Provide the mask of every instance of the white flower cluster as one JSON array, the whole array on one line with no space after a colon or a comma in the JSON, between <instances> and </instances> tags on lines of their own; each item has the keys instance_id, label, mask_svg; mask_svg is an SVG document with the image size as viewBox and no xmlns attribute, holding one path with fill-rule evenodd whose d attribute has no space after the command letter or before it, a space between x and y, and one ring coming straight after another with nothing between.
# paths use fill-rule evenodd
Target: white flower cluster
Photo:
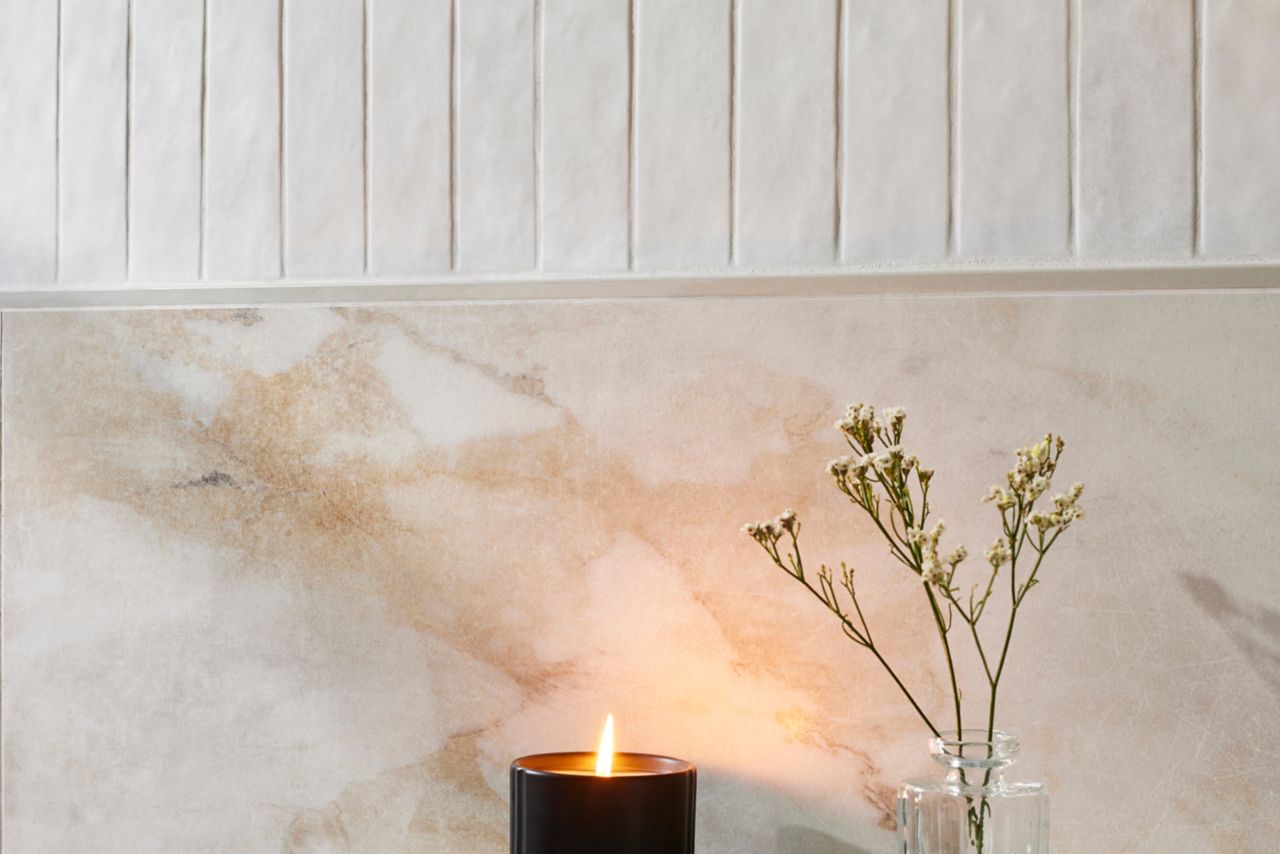
<instances>
[{"instance_id":1,"label":"white flower cluster","mask_svg":"<svg viewBox=\"0 0 1280 854\"><path fill-rule=\"evenodd\" d=\"M1024 505L1029 505L1045 493L1049 487L1053 473L1056 468L1055 441L1051 435L1046 435L1042 441L1015 451L1017 459L1014 468L1007 473L1007 488L992 486L982 500L994 503L1002 511L1015 507L1020 499ZM1056 441L1056 451L1060 454L1065 444L1060 437Z\"/></svg>"},{"instance_id":2,"label":"white flower cluster","mask_svg":"<svg viewBox=\"0 0 1280 854\"><path fill-rule=\"evenodd\" d=\"M957 567L967 556L967 549L960 545L944 558L939 557L938 549L941 536L945 529L945 522L939 521L928 533L921 528L908 528L906 535L908 544L919 547L921 552L921 577L925 583L937 586L947 586Z\"/></svg>"},{"instance_id":3,"label":"white flower cluster","mask_svg":"<svg viewBox=\"0 0 1280 854\"><path fill-rule=\"evenodd\" d=\"M873 405L858 403L849 405L845 416L836 423L836 429L854 438L869 432L873 433L877 425L875 419L876 413Z\"/></svg>"},{"instance_id":4,"label":"white flower cluster","mask_svg":"<svg viewBox=\"0 0 1280 854\"><path fill-rule=\"evenodd\" d=\"M768 520L746 524L742 527L741 531L763 545L772 546L781 538L784 532L793 533L798 532L798 521L795 512L788 508L772 520Z\"/></svg>"},{"instance_id":5,"label":"white flower cluster","mask_svg":"<svg viewBox=\"0 0 1280 854\"><path fill-rule=\"evenodd\" d=\"M868 472L872 471L884 477L893 477L895 470L900 470L904 477L920 465L917 455L905 453L901 446L896 444L879 451L874 451L859 455L847 455L830 461L827 465L827 472L838 479L843 479L851 475L860 481L866 479ZM931 471L921 469L920 475L926 480L932 475Z\"/></svg>"},{"instance_id":6,"label":"white flower cluster","mask_svg":"<svg viewBox=\"0 0 1280 854\"><path fill-rule=\"evenodd\" d=\"M830 461L827 466L828 473L837 478L842 479L851 474L859 480L864 479L868 470L871 466L876 454L872 453L860 455L847 455Z\"/></svg>"},{"instance_id":7,"label":"white flower cluster","mask_svg":"<svg viewBox=\"0 0 1280 854\"><path fill-rule=\"evenodd\" d=\"M997 485L993 485L983 497L984 502L994 502L999 510L1003 511L1011 508L1015 506L1017 502L1015 495L1011 492L1002 488Z\"/></svg>"},{"instance_id":8,"label":"white flower cluster","mask_svg":"<svg viewBox=\"0 0 1280 854\"><path fill-rule=\"evenodd\" d=\"M940 520L931 531L926 532L923 528L908 528L906 534L907 544L920 546L926 550L932 549L936 553L938 543L942 534L945 530L945 522Z\"/></svg>"},{"instance_id":9,"label":"white flower cluster","mask_svg":"<svg viewBox=\"0 0 1280 854\"><path fill-rule=\"evenodd\" d=\"M997 569L1011 560L1012 555L1006 538L1002 537L996 539L990 547L985 552L986 558L993 568Z\"/></svg>"},{"instance_id":10,"label":"white flower cluster","mask_svg":"<svg viewBox=\"0 0 1280 854\"><path fill-rule=\"evenodd\" d=\"M906 410L901 407L888 407L880 411L878 419L875 407L869 404L856 403L849 406L844 417L836 423L836 429L845 434L859 446L869 448L876 434L887 434L889 441L894 441L900 434L906 418Z\"/></svg>"},{"instance_id":11,"label":"white flower cluster","mask_svg":"<svg viewBox=\"0 0 1280 854\"><path fill-rule=\"evenodd\" d=\"M903 407L887 407L881 411L880 416L881 423L886 430L891 431L900 430L905 422L906 412Z\"/></svg>"},{"instance_id":12,"label":"white flower cluster","mask_svg":"<svg viewBox=\"0 0 1280 854\"><path fill-rule=\"evenodd\" d=\"M905 458L903 450L900 445L895 444L871 456L870 463L879 474L886 475L891 474L895 465L902 464Z\"/></svg>"},{"instance_id":13,"label":"white flower cluster","mask_svg":"<svg viewBox=\"0 0 1280 854\"><path fill-rule=\"evenodd\" d=\"M825 469L840 483L842 490L849 491L845 480L852 478L865 486L869 476L882 482L896 481L915 472L922 483L927 483L934 472L922 467L916 455L906 453L899 442L907 413L903 407L888 407L877 413L874 407L868 404L856 403L848 407L845 417L836 423L836 427L855 449L860 449L863 453L843 456L830 461ZM882 446L878 451L875 446L878 442Z\"/></svg>"},{"instance_id":14,"label":"white flower cluster","mask_svg":"<svg viewBox=\"0 0 1280 854\"><path fill-rule=\"evenodd\" d=\"M1022 496L1025 503L1030 503L1040 496L1047 488L1056 465L1053 453L1053 440L1049 434L1041 442L1020 449L1016 452L1017 460L1013 469L1008 473L1007 480L1010 489ZM1060 451L1063 440L1058 439Z\"/></svg>"},{"instance_id":15,"label":"white flower cluster","mask_svg":"<svg viewBox=\"0 0 1280 854\"><path fill-rule=\"evenodd\" d=\"M1034 512L1029 518L1029 522L1034 525L1042 532L1064 528L1084 515L1083 509L1077 503L1084 490L1084 485L1076 482L1067 493L1054 496L1053 501L1055 509L1051 512Z\"/></svg>"}]
</instances>

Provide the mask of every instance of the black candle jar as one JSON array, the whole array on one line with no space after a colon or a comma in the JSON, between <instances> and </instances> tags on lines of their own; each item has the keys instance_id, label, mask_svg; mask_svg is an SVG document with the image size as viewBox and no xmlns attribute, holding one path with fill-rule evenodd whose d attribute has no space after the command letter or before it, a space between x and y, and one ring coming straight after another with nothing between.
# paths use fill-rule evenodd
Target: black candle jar
<instances>
[{"instance_id":1,"label":"black candle jar","mask_svg":"<svg viewBox=\"0 0 1280 854\"><path fill-rule=\"evenodd\" d=\"M511 854L693 854L697 769L682 760L646 754L615 753L612 776L595 775L595 752L540 754L519 759L511 764Z\"/></svg>"}]
</instances>

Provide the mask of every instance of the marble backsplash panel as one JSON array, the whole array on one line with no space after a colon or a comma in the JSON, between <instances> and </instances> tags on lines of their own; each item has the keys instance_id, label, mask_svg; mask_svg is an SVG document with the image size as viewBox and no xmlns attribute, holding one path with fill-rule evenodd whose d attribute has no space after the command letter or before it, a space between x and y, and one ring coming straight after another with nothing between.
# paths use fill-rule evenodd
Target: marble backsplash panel
<instances>
[{"instance_id":1,"label":"marble backsplash panel","mask_svg":"<svg viewBox=\"0 0 1280 854\"><path fill-rule=\"evenodd\" d=\"M1056 853L1265 851L1280 834L1280 448L1280 296L1188 294L641 301L7 314L3 317L3 842L4 852L504 852L507 762L521 753L591 747L607 711L618 717L620 748L679 754L701 766L698 847L704 854L857 854L892 851L892 789L903 776L928 770L923 731L877 666L737 531L742 523L793 506L805 520L809 559L857 564L873 628L928 707L942 712L946 688L917 587L898 572L822 471L841 446L831 423L855 399L908 407L908 445L937 469L935 499L955 541L978 553L997 531L980 494L1008 468L1008 451L1054 429L1070 441L1061 478L1086 481L1088 517L1063 541L1021 618L1002 722L1024 740L1023 774L1051 784Z\"/></svg>"}]
</instances>

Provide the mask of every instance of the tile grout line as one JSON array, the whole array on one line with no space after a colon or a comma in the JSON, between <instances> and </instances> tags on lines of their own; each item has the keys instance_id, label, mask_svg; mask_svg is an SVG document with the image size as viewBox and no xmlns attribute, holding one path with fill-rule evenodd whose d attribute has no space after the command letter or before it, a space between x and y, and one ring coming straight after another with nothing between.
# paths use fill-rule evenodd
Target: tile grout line
<instances>
[{"instance_id":1,"label":"tile grout line","mask_svg":"<svg viewBox=\"0 0 1280 854\"><path fill-rule=\"evenodd\" d=\"M844 263L843 214L845 187L843 148L845 134L843 100L846 83L845 78L845 51L847 42L845 0L836 0L836 20L834 102L834 178L834 262L838 265Z\"/></svg>"},{"instance_id":2,"label":"tile grout line","mask_svg":"<svg viewBox=\"0 0 1280 854\"><path fill-rule=\"evenodd\" d=\"M1193 166L1192 191L1192 257L1202 257L1203 243L1204 143L1204 125L1203 118L1205 58L1205 9L1204 0L1191 0L1193 31L1192 56L1192 144Z\"/></svg>"},{"instance_id":3,"label":"tile grout line","mask_svg":"<svg viewBox=\"0 0 1280 854\"><path fill-rule=\"evenodd\" d=\"M279 0L278 29L277 37L278 69L278 168L277 182L279 230L278 239L278 279L286 279L287 218L286 177L286 41L285 27L287 19L286 10L287 0Z\"/></svg>"},{"instance_id":4,"label":"tile grout line","mask_svg":"<svg viewBox=\"0 0 1280 854\"><path fill-rule=\"evenodd\" d=\"M948 0L947 51L947 107L948 141L947 193L948 197L946 247L946 257L956 257L959 253L960 232L959 213L960 180L959 167L960 124L959 103L960 39L959 24L961 0Z\"/></svg>"},{"instance_id":5,"label":"tile grout line","mask_svg":"<svg viewBox=\"0 0 1280 854\"><path fill-rule=\"evenodd\" d=\"M1068 255L1078 255L1078 204L1079 182L1078 138L1078 87L1076 76L1079 67L1078 56L1078 24L1076 10L1077 0L1066 0L1066 82L1068 212L1067 247Z\"/></svg>"},{"instance_id":6,"label":"tile grout line","mask_svg":"<svg viewBox=\"0 0 1280 854\"><path fill-rule=\"evenodd\" d=\"M370 124L370 42L371 38L370 17L370 7L372 0L365 0L362 4L362 36L361 41L362 59L362 143L363 219L362 226L363 248L363 275L368 276L370 272L371 205L370 200L371 189Z\"/></svg>"},{"instance_id":7,"label":"tile grout line","mask_svg":"<svg viewBox=\"0 0 1280 854\"><path fill-rule=\"evenodd\" d=\"M633 271L636 267L637 200L637 166L636 162L638 125L636 115L638 78L637 31L637 0L628 0L628 58L629 76L628 97L627 236L627 269Z\"/></svg>"},{"instance_id":8,"label":"tile grout line","mask_svg":"<svg viewBox=\"0 0 1280 854\"><path fill-rule=\"evenodd\" d=\"M728 165L729 173L728 224L729 228L728 265L732 268L738 261L737 236L738 157L737 144L739 113L738 105L739 91L739 25L740 5L739 0L730 0L729 15L729 110Z\"/></svg>"},{"instance_id":9,"label":"tile grout line","mask_svg":"<svg viewBox=\"0 0 1280 854\"><path fill-rule=\"evenodd\" d=\"M132 221L132 197L131 193L132 171L133 99L134 73L134 32L135 0L128 0L127 7L126 42L126 70L124 162L124 242L125 257L124 280L129 282L131 275L132 251L131 229Z\"/></svg>"},{"instance_id":10,"label":"tile grout line","mask_svg":"<svg viewBox=\"0 0 1280 854\"><path fill-rule=\"evenodd\" d=\"M54 210L54 242L53 281L58 284L61 280L62 182L62 126L63 120L62 109L63 21L63 0L57 0L56 14L55 59L55 133Z\"/></svg>"},{"instance_id":11,"label":"tile grout line","mask_svg":"<svg viewBox=\"0 0 1280 854\"><path fill-rule=\"evenodd\" d=\"M450 80L449 103L449 193L450 215L450 272L458 272L458 126L457 115L459 88L459 0L451 0L450 11Z\"/></svg>"},{"instance_id":12,"label":"tile grout line","mask_svg":"<svg viewBox=\"0 0 1280 854\"><path fill-rule=\"evenodd\" d=\"M542 169L543 143L542 122L544 38L544 26L545 4L542 0L534 0L533 19L533 55L533 158L534 174L533 178L534 214L533 219L534 257L533 269L537 271L542 269L542 227L543 207Z\"/></svg>"},{"instance_id":13,"label":"tile grout line","mask_svg":"<svg viewBox=\"0 0 1280 854\"><path fill-rule=\"evenodd\" d=\"M208 116L208 48L210 15L209 6L210 0L202 0L201 81L200 90L200 173L198 219L197 279L203 281L207 275L206 241L208 184L207 156Z\"/></svg>"}]
</instances>

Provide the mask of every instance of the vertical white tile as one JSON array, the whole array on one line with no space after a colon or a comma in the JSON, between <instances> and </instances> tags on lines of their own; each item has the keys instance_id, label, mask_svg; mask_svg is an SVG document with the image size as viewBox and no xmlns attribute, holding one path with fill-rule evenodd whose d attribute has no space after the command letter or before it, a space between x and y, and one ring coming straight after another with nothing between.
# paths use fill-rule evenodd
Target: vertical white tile
<instances>
[{"instance_id":1,"label":"vertical white tile","mask_svg":"<svg viewBox=\"0 0 1280 854\"><path fill-rule=\"evenodd\" d=\"M1280 254L1280 4L1270 0L1208 0L1205 24L1203 146L1204 193L1202 198L1203 248L1207 254Z\"/></svg>"},{"instance_id":2,"label":"vertical white tile","mask_svg":"<svg viewBox=\"0 0 1280 854\"><path fill-rule=\"evenodd\" d=\"M968 256L1057 256L1068 252L1070 204L1069 197L1067 15L1066 3L1029 3L1024 0L963 0L960 45L960 211L957 233L959 253Z\"/></svg>"},{"instance_id":3,"label":"vertical white tile","mask_svg":"<svg viewBox=\"0 0 1280 854\"><path fill-rule=\"evenodd\" d=\"M281 273L280 168L280 0L208 0L208 55L205 157L205 274L211 280L276 279Z\"/></svg>"},{"instance_id":4,"label":"vertical white tile","mask_svg":"<svg viewBox=\"0 0 1280 854\"><path fill-rule=\"evenodd\" d=\"M457 101L457 266L466 271L510 271L531 269L535 262L534 0L465 0L459 4L459 73Z\"/></svg>"},{"instance_id":5,"label":"vertical white tile","mask_svg":"<svg viewBox=\"0 0 1280 854\"><path fill-rule=\"evenodd\" d=\"M28 0L0 4L0 189L0 283L25 288L54 282L56 269L57 130L58 0Z\"/></svg>"},{"instance_id":6,"label":"vertical white tile","mask_svg":"<svg viewBox=\"0 0 1280 854\"><path fill-rule=\"evenodd\" d=\"M449 269L451 261L451 130L450 117L452 17L451 0L372 0L370 7L369 106L369 157L370 179L369 252L371 274L408 274Z\"/></svg>"},{"instance_id":7,"label":"vertical white tile","mask_svg":"<svg viewBox=\"0 0 1280 854\"><path fill-rule=\"evenodd\" d=\"M275 279L281 273L280 168L280 0L208 0L208 57L205 144L205 274L211 280Z\"/></svg>"},{"instance_id":8,"label":"vertical white tile","mask_svg":"<svg viewBox=\"0 0 1280 854\"><path fill-rule=\"evenodd\" d=\"M786 3L744 3L740 4L738 68L737 203L736 220L738 261L745 264L828 263L834 261L836 245L835 96L837 0L796 0Z\"/></svg>"},{"instance_id":9,"label":"vertical white tile","mask_svg":"<svg viewBox=\"0 0 1280 854\"><path fill-rule=\"evenodd\" d=\"M198 279L200 247L203 30L203 0L134 0L132 100L129 179L130 279L142 281L178 281Z\"/></svg>"},{"instance_id":10,"label":"vertical white tile","mask_svg":"<svg viewBox=\"0 0 1280 854\"><path fill-rule=\"evenodd\" d=\"M636 126L635 266L652 269L724 265L729 262L730 90L730 1L726 0L639 0L637 7Z\"/></svg>"},{"instance_id":11,"label":"vertical white tile","mask_svg":"<svg viewBox=\"0 0 1280 854\"><path fill-rule=\"evenodd\" d=\"M629 265L629 180L630 0L543 0L545 13L543 25L542 150L542 266L547 269L620 269Z\"/></svg>"},{"instance_id":12,"label":"vertical white tile","mask_svg":"<svg viewBox=\"0 0 1280 854\"><path fill-rule=\"evenodd\" d=\"M290 277L316 277L331 278L363 274L365 258L364 45L364 0L285 0L284 33L285 51L284 188L285 274Z\"/></svg>"},{"instance_id":13,"label":"vertical white tile","mask_svg":"<svg viewBox=\"0 0 1280 854\"><path fill-rule=\"evenodd\" d=\"M59 278L67 282L118 283L126 278L127 102L129 7L127 0L63 0L59 189Z\"/></svg>"},{"instance_id":14,"label":"vertical white tile","mask_svg":"<svg viewBox=\"0 0 1280 854\"><path fill-rule=\"evenodd\" d=\"M1187 256L1192 249L1193 165L1192 6L1189 0L1152 0L1118 3L1108 0L1080 0L1080 50L1079 195L1078 226L1082 256Z\"/></svg>"},{"instance_id":15,"label":"vertical white tile","mask_svg":"<svg viewBox=\"0 0 1280 854\"><path fill-rule=\"evenodd\" d=\"M949 133L948 116L948 4L925 0L901 0L892 4L874 0L849 0L845 10L845 63L843 93L843 152L842 233L845 260L853 263L885 260L938 258L946 254L949 197L948 184Z\"/></svg>"}]
</instances>

